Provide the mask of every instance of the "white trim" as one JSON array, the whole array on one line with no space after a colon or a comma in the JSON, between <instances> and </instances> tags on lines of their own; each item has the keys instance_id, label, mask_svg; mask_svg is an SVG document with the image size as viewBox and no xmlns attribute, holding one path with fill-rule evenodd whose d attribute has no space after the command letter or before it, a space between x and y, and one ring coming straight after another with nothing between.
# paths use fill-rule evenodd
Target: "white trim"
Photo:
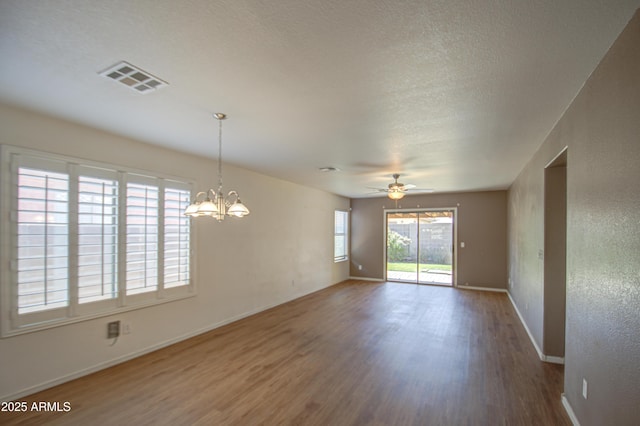
<instances>
[{"instance_id":1,"label":"white trim","mask_svg":"<svg viewBox=\"0 0 640 426\"><path fill-rule=\"evenodd\" d=\"M453 271L452 280L452 288L458 288L458 249L459 251L458 242L458 208L456 207L450 208L453 212L453 235L452 250L453 258L452 273Z\"/></svg>"},{"instance_id":2,"label":"white trim","mask_svg":"<svg viewBox=\"0 0 640 426\"><path fill-rule=\"evenodd\" d=\"M25 328L20 328L12 329L2 336L2 338L8 338L14 336L40 331L48 329L91 320L104 317L117 315L131 311L141 309L198 296L194 291L190 291L185 289L185 291L170 297L159 299L149 299L135 304L127 305L112 309L96 311L93 313L75 317L67 317L49 322L44 321L39 324L25 326ZM182 289L184 287L175 287Z\"/></svg>"},{"instance_id":3,"label":"white trim","mask_svg":"<svg viewBox=\"0 0 640 426\"><path fill-rule=\"evenodd\" d=\"M451 285L442 285L454 288L458 288L457 277L458 261L457 257L458 249L458 207L443 207L423 208L418 205L416 208L399 208L387 209L383 207L383 276L387 278L387 231L388 227L387 220L387 213L407 212L408 213L414 212L445 211L453 211L453 225L452 248L453 261L452 268L452 281ZM419 282L415 282L417 284L428 284L430 283ZM414 283L413 281L407 281L405 282Z\"/></svg>"},{"instance_id":4,"label":"white trim","mask_svg":"<svg viewBox=\"0 0 640 426\"><path fill-rule=\"evenodd\" d=\"M181 335L147 347L119 357L77 371L36 385L31 386L15 393L0 396L0 401L12 401L58 385L105 369L125 362L199 335L256 314L284 304L327 288L336 284L332 284L321 288L295 295L290 299L278 302L248 311Z\"/></svg>"},{"instance_id":5,"label":"white trim","mask_svg":"<svg viewBox=\"0 0 640 426\"><path fill-rule=\"evenodd\" d=\"M561 402L571 421L574 426L580 426L580 424L567 398L565 393L561 393Z\"/></svg>"},{"instance_id":6,"label":"white trim","mask_svg":"<svg viewBox=\"0 0 640 426\"><path fill-rule=\"evenodd\" d=\"M545 362L557 364L564 364L564 357L561 357L545 355L540 348L534 338L517 306L514 300L511 295L511 293L507 291L508 296L511 303L515 310L531 341L538 355L540 360Z\"/></svg>"},{"instance_id":7,"label":"white trim","mask_svg":"<svg viewBox=\"0 0 640 426\"><path fill-rule=\"evenodd\" d=\"M190 189L196 181L192 178L170 174L160 170L146 170L128 166L124 166L108 162L97 161L81 157L76 157L71 155L61 154L49 151L22 147L6 144L0 144L1 149L6 152L7 158L14 154L25 155L31 157L30 161L34 161L35 157L45 161L45 164L50 164L51 160L61 163L74 163L86 167L100 169L123 171L130 175L134 175L138 178L143 178L151 177L155 179L163 179L182 184L182 189ZM61 172L66 174L66 171Z\"/></svg>"},{"instance_id":8,"label":"white trim","mask_svg":"<svg viewBox=\"0 0 640 426\"><path fill-rule=\"evenodd\" d=\"M450 288L454 288L462 290L483 291L504 293L508 293L507 289L486 287L466 286L460 286L454 287L446 285L433 285L437 287ZM375 282L387 282L383 279L351 276L347 279L352 280L368 281ZM423 283L417 283L410 281L389 281L394 283L426 285Z\"/></svg>"},{"instance_id":9,"label":"white trim","mask_svg":"<svg viewBox=\"0 0 640 426\"><path fill-rule=\"evenodd\" d=\"M350 250L350 217L350 211L345 210L335 209L334 212L334 263L337 263L349 260ZM344 236L344 253L342 256L336 257L335 248L335 242L338 236ZM338 213L343 214L344 220L344 233L337 233L335 229L336 221Z\"/></svg>"},{"instance_id":10,"label":"white trim","mask_svg":"<svg viewBox=\"0 0 640 426\"><path fill-rule=\"evenodd\" d=\"M500 288L484 287L472 286L460 285L456 288L463 290L485 291L492 292L507 293L509 292L505 289Z\"/></svg>"},{"instance_id":11,"label":"white trim","mask_svg":"<svg viewBox=\"0 0 640 426\"><path fill-rule=\"evenodd\" d=\"M553 157L544 167L544 169L546 169L550 167L556 160L568 150L568 145L565 145L556 156Z\"/></svg>"},{"instance_id":12,"label":"white trim","mask_svg":"<svg viewBox=\"0 0 640 426\"><path fill-rule=\"evenodd\" d=\"M559 364L564 365L564 362L565 358L563 357L552 356L548 355L544 355L544 357L543 361L550 363Z\"/></svg>"},{"instance_id":13,"label":"white trim","mask_svg":"<svg viewBox=\"0 0 640 426\"><path fill-rule=\"evenodd\" d=\"M509 291L507 293L510 301L516 312L530 339L538 355L541 360L544 360L544 355L541 350L534 338L516 304Z\"/></svg>"},{"instance_id":14,"label":"white trim","mask_svg":"<svg viewBox=\"0 0 640 426\"><path fill-rule=\"evenodd\" d=\"M357 277L351 276L347 279L352 280L370 281L375 282L383 282L386 280L378 278L359 277Z\"/></svg>"}]
</instances>

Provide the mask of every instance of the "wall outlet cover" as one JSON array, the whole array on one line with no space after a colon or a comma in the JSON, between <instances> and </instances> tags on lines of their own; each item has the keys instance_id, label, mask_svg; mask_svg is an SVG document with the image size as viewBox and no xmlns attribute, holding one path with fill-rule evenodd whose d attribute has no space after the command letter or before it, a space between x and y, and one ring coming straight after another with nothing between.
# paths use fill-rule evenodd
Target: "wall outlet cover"
<instances>
[{"instance_id":1,"label":"wall outlet cover","mask_svg":"<svg viewBox=\"0 0 640 426\"><path fill-rule=\"evenodd\" d=\"M115 338L119 336L120 334L120 321L113 321L108 323L107 332L107 338Z\"/></svg>"}]
</instances>

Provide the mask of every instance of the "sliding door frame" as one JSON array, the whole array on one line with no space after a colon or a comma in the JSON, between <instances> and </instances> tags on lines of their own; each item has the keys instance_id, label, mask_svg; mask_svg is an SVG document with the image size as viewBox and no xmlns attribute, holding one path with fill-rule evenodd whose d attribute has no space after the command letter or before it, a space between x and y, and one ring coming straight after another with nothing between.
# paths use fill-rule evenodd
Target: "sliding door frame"
<instances>
[{"instance_id":1,"label":"sliding door frame","mask_svg":"<svg viewBox=\"0 0 640 426\"><path fill-rule=\"evenodd\" d=\"M457 207L440 207L438 208L413 208L391 209L383 209L383 276L385 281L387 281L387 233L388 229L387 218L388 213L417 213L428 212L449 211L453 211L453 225L452 256L453 260L452 271L452 283L451 287L458 288L457 277L458 261L457 257L458 221L458 211ZM419 273L416 280L416 284L429 285L428 283L419 283ZM419 226L419 216L418 218L418 228Z\"/></svg>"}]
</instances>

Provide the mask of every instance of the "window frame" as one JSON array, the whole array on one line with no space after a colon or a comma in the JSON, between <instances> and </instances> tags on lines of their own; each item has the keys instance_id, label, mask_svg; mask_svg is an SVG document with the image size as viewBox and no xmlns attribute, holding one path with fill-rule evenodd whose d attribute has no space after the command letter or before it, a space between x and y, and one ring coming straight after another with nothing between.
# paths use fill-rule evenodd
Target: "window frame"
<instances>
[{"instance_id":1,"label":"window frame","mask_svg":"<svg viewBox=\"0 0 640 426\"><path fill-rule=\"evenodd\" d=\"M187 178L94 161L2 144L0 150L0 263L2 267L0 273L0 337L3 338L134 310L195 296L197 292L194 276L195 260L192 255L195 244L194 226L188 221L186 248L178 252L178 257L187 255L185 279L179 286L164 288L164 261L167 254L164 249L165 217L165 195L170 191L185 192L186 204L192 197L194 182ZM66 247L68 261L67 284L67 306L28 313L18 313L18 188L17 175L20 168L33 169L67 174L69 182L67 204L68 223L67 232L68 239ZM81 176L101 179L107 176L117 177L117 297L82 303L78 295L79 228L79 189ZM156 290L140 294L127 295L126 258L127 251L126 212L127 182L130 177L132 182L151 181L158 187L156 268L158 277Z\"/></svg>"},{"instance_id":2,"label":"window frame","mask_svg":"<svg viewBox=\"0 0 640 426\"><path fill-rule=\"evenodd\" d=\"M350 215L348 210L342 210L336 209L334 212L334 263L342 262L349 260L349 238L350 226L349 228ZM340 255L337 254L336 249L336 242L339 237L344 237L344 253ZM344 233L339 233L337 229L338 219L339 215L343 217L344 225Z\"/></svg>"}]
</instances>

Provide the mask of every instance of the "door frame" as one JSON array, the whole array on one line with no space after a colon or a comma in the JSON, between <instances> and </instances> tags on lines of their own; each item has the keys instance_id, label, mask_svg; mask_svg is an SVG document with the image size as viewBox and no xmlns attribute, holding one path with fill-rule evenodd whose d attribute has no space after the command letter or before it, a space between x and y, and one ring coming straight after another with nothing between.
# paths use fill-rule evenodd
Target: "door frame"
<instances>
[{"instance_id":1,"label":"door frame","mask_svg":"<svg viewBox=\"0 0 640 426\"><path fill-rule=\"evenodd\" d=\"M439 211L453 211L453 224L452 257L453 261L452 268L452 285L449 287L458 288L457 277L458 262L457 258L458 220L458 207L440 207L436 208L407 208L383 209L383 278L387 282L387 213L415 213ZM425 285L431 285L427 283L421 283L416 280L416 284ZM407 281L397 281L400 282L404 282L411 283Z\"/></svg>"}]
</instances>

